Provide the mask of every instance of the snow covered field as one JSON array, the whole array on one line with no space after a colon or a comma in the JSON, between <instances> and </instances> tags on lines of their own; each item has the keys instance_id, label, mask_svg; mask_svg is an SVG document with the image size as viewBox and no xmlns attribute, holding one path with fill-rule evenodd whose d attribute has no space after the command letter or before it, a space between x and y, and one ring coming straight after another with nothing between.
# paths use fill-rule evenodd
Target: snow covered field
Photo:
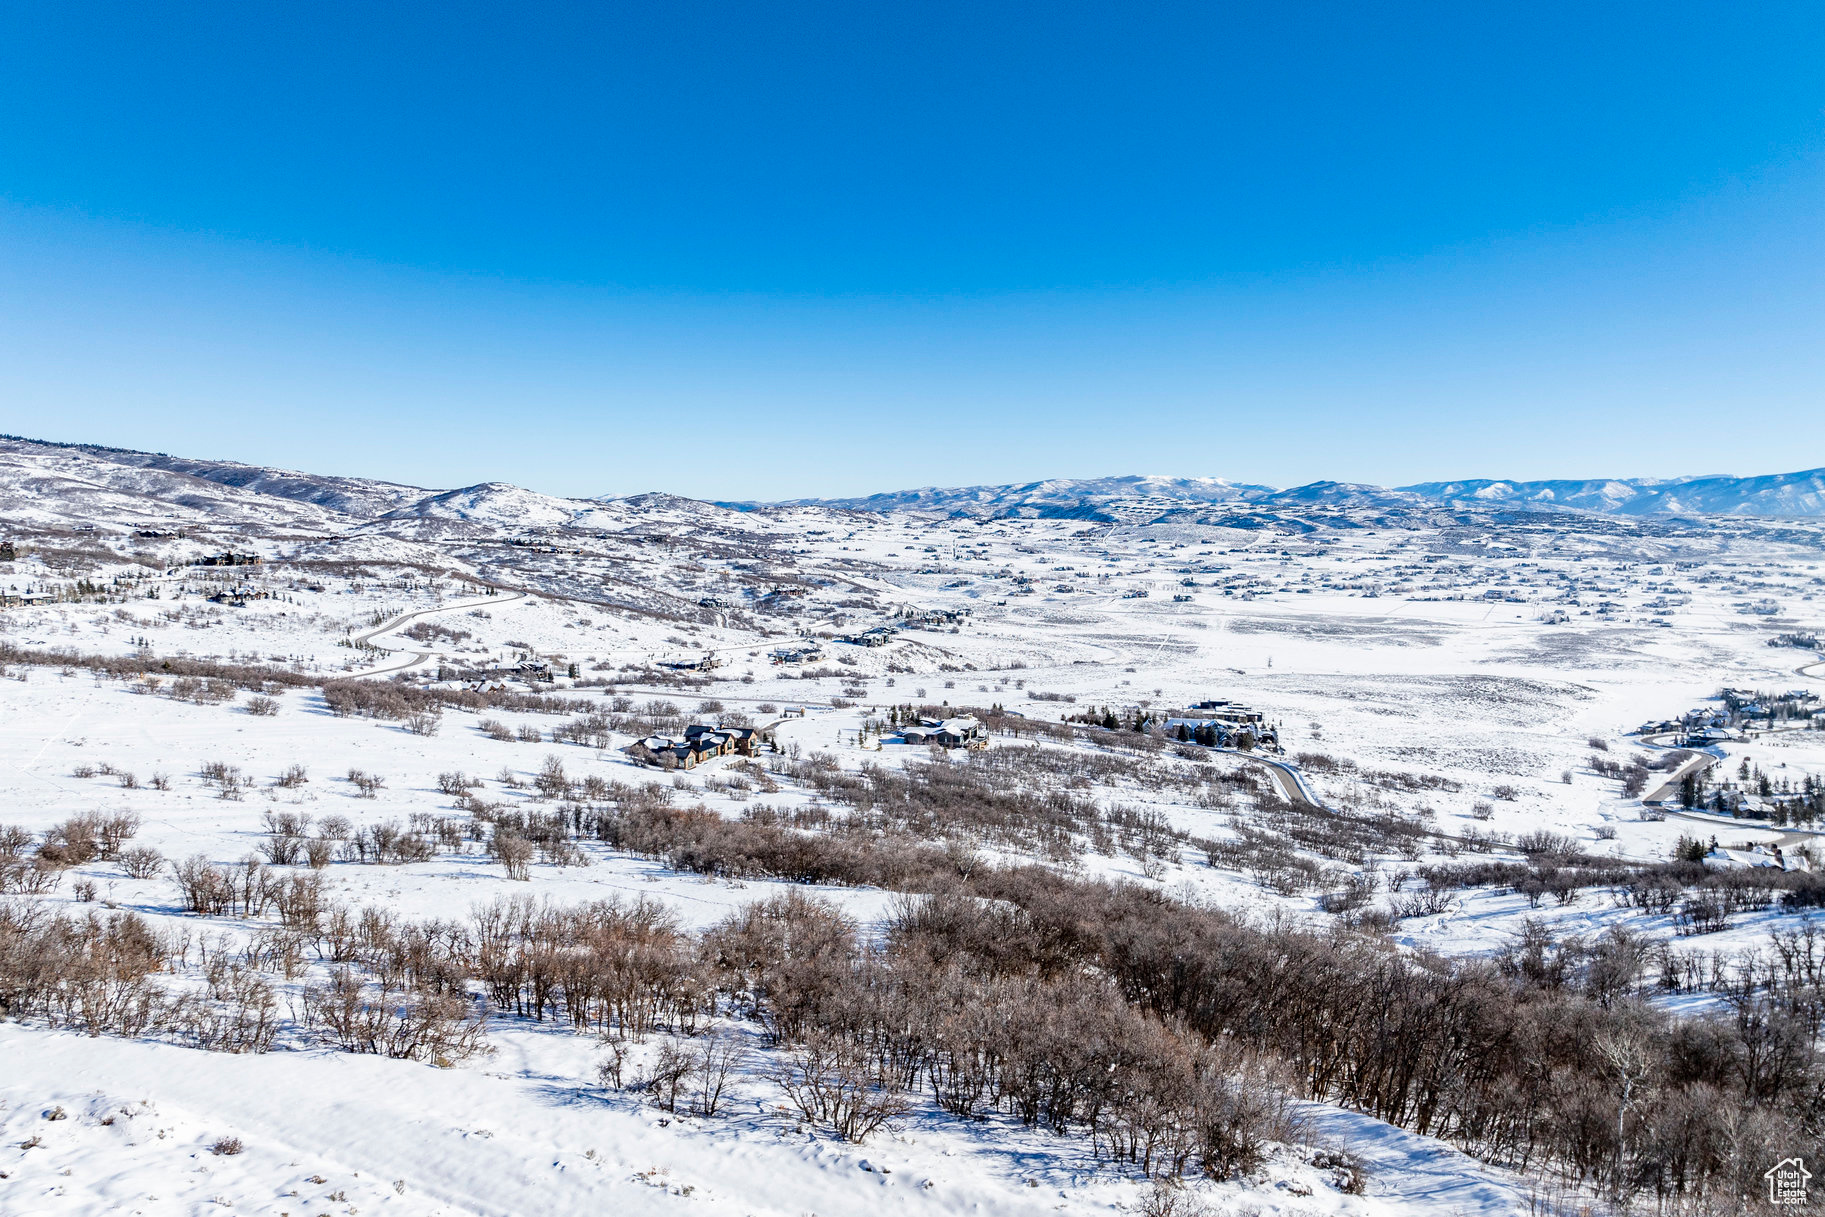
<instances>
[{"instance_id":1,"label":"snow covered field","mask_svg":"<svg viewBox=\"0 0 1825 1217\"><path fill-rule=\"evenodd\" d=\"M1495 880L1448 888L1419 871L1481 861L1538 864L1520 842L1544 833L1571 870L1665 863L1683 836L1808 855L1810 827L1644 805L1609 765L1672 751L1636 728L1705 705L1723 689L1825 694L1817 654L1770 641L1819 628L1825 572L1818 525L1678 524L1522 514L1287 530L1208 523L987 519L802 507L745 512L656 496L581 504L490 485L414 501L404 488L364 491L361 513L219 488L202 508L63 463L59 477L91 479L15 515L18 557L1 567L0 824L16 828L9 907L80 915L130 912L183 948L158 985L216 995L210 958L260 971L274 999L270 1052L207 1052L169 1034L90 1037L32 1016L0 1025L0 1210L9 1213L597 1213L1101 1212L1164 1203L1138 1169L995 1108L961 1120L924 1095L858 1145L795 1112L770 1072L781 1051L733 1000L709 1020L747 1053L719 1115L663 1110L638 1086L672 1035L637 1036L618 1087L598 1074L607 1041L558 1022L492 1010L482 1053L439 1063L339 1051L308 1014L306 993L335 972L318 951L271 963L286 913L188 910L174 868L193 857L229 873L295 839L263 873L320 882L323 907L384 910L402 926L461 921L496 900L657 902L685 935L709 932L758 900L809 891L878 937L903 897L880 886L696 873L587 834L514 865L490 841L508 826L654 784L667 806L813 827L838 808L839 778L876 768L922 780L934 751L897 742L888 708L982 715L994 728L986 751L945 756L960 771L1008 772L1046 796L1095 809L1061 847L990 827L948 838L998 866L1039 860L1064 876L1136 884L1185 904L1323 928L1349 923L1408 952L1500 958L1529 932L1593 942L1606 933L1727 954L1803 921L1769 901L1695 937L1687 911L1627 902L1593 878L1561 898ZM1233 1180L1187 1182L1215 1213L1497 1214L1523 1211L1558 1183L1483 1165L1443 1143L1330 1104L1300 1104L1297 1136ZM1319 808L1302 805L1255 756L1161 738L1165 714L1216 697L1260 710ZM1718 776L1748 765L1798 793L1825 775L1825 735L1800 718L1711 744ZM692 720L770 728L774 749L672 772L640 764L624 748ZM33 852L87 814L136 824L128 842L53 865ZM337 679L445 702L400 718L336 712ZM1327 852L1290 831L1338 811L1357 845ZM1324 1149L1353 1153L1369 1182L1349 1190ZM1713 994L1670 990L1655 1000L1682 1011L1715 1009ZM898 626L886 646L842 641L881 624ZM259 555L257 565L194 565L222 552ZM817 657L776 664L773 651L809 646ZM594 738L553 733L594 714ZM1110 715L1115 732L1063 723Z\"/></svg>"}]
</instances>

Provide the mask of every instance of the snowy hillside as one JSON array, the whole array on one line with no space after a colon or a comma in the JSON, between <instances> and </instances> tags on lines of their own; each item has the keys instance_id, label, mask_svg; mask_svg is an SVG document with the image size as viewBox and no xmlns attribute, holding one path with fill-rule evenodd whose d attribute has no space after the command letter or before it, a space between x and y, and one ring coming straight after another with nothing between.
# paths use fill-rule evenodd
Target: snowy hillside
<instances>
[{"instance_id":1,"label":"snowy hillside","mask_svg":"<svg viewBox=\"0 0 1825 1217\"><path fill-rule=\"evenodd\" d=\"M417 488L370 480L319 475L220 461L208 461L90 445L54 444L12 437L0 437L0 453L20 464L56 468L76 480L107 487L117 493L168 502L190 499L203 511L211 504L263 502L281 517L285 509L275 498L323 508L332 513L363 518L384 513L429 493ZM246 492L252 499L234 495L234 491ZM217 492L203 482L224 489Z\"/></svg>"},{"instance_id":2,"label":"snowy hillside","mask_svg":"<svg viewBox=\"0 0 1825 1217\"><path fill-rule=\"evenodd\" d=\"M1283 491L1157 479L1035 484L957 515L927 491L915 511L786 504L742 510L663 494L571 501L500 483L424 492L12 441L0 451L0 947L0 1213L475 1214L693 1211L769 1217L884 1212L1478 1217L1644 1210L1659 1188L1695 1217L1730 1211L1769 1153L1815 1155L1811 1102L1824 1075L1809 917L1825 900L1825 522L1629 511L1630 488L1608 490L1612 510L1517 511L1511 482L1396 491L1329 481ZM1781 1071L1746 1071L1775 1042Z\"/></svg>"}]
</instances>

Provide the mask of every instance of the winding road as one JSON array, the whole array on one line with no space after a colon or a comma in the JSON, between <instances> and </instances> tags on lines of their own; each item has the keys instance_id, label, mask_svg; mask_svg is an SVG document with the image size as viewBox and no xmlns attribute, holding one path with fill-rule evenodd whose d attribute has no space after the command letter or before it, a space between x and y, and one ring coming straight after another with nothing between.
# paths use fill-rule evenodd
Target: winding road
<instances>
[{"instance_id":1,"label":"winding road","mask_svg":"<svg viewBox=\"0 0 1825 1217\"><path fill-rule=\"evenodd\" d=\"M1686 776L1701 772L1720 762L1717 758L1701 752L1680 749L1688 754L1658 787L1643 796L1642 803L1656 803L1678 792L1681 783Z\"/></svg>"},{"instance_id":2,"label":"winding road","mask_svg":"<svg viewBox=\"0 0 1825 1217\"><path fill-rule=\"evenodd\" d=\"M520 591L510 591L495 596L404 613L360 635L351 636L351 646L359 647L396 630L417 619L440 614L508 603L526 598L527 593ZM427 661L434 655L434 651L410 652L412 657L407 660L347 673L346 678L365 677L388 674L413 668Z\"/></svg>"}]
</instances>

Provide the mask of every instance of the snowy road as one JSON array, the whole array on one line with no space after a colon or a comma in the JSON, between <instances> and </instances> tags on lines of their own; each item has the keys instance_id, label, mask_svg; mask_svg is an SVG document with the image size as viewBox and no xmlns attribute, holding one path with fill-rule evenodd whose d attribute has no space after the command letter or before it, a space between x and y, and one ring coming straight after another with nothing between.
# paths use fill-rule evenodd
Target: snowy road
<instances>
[{"instance_id":1,"label":"snowy road","mask_svg":"<svg viewBox=\"0 0 1825 1217\"><path fill-rule=\"evenodd\" d=\"M396 630L417 619L452 612L508 603L526 598L526 592L512 591L500 595L405 613L363 634L349 639L352 646L359 647ZM412 659L348 673L348 677L365 677L392 673L416 667L430 659L435 651L411 652Z\"/></svg>"}]
</instances>

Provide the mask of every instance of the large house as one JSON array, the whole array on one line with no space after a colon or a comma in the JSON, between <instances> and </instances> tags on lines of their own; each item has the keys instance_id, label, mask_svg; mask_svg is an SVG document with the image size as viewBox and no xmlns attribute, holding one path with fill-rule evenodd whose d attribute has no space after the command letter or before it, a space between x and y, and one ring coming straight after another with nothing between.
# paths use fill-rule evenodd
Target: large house
<instances>
[{"instance_id":1,"label":"large house","mask_svg":"<svg viewBox=\"0 0 1825 1217\"><path fill-rule=\"evenodd\" d=\"M679 769L692 769L702 762L726 755L755 756L770 737L762 729L753 727L726 727L703 724L686 726L683 739L654 735L644 739L639 743L654 761L663 764L666 756L671 756Z\"/></svg>"},{"instance_id":2,"label":"large house","mask_svg":"<svg viewBox=\"0 0 1825 1217\"><path fill-rule=\"evenodd\" d=\"M909 744L933 744L947 748L975 748L986 747L988 738L987 728L974 716L962 716L945 719L921 718L917 724L904 727L901 732L902 741Z\"/></svg>"}]
</instances>

